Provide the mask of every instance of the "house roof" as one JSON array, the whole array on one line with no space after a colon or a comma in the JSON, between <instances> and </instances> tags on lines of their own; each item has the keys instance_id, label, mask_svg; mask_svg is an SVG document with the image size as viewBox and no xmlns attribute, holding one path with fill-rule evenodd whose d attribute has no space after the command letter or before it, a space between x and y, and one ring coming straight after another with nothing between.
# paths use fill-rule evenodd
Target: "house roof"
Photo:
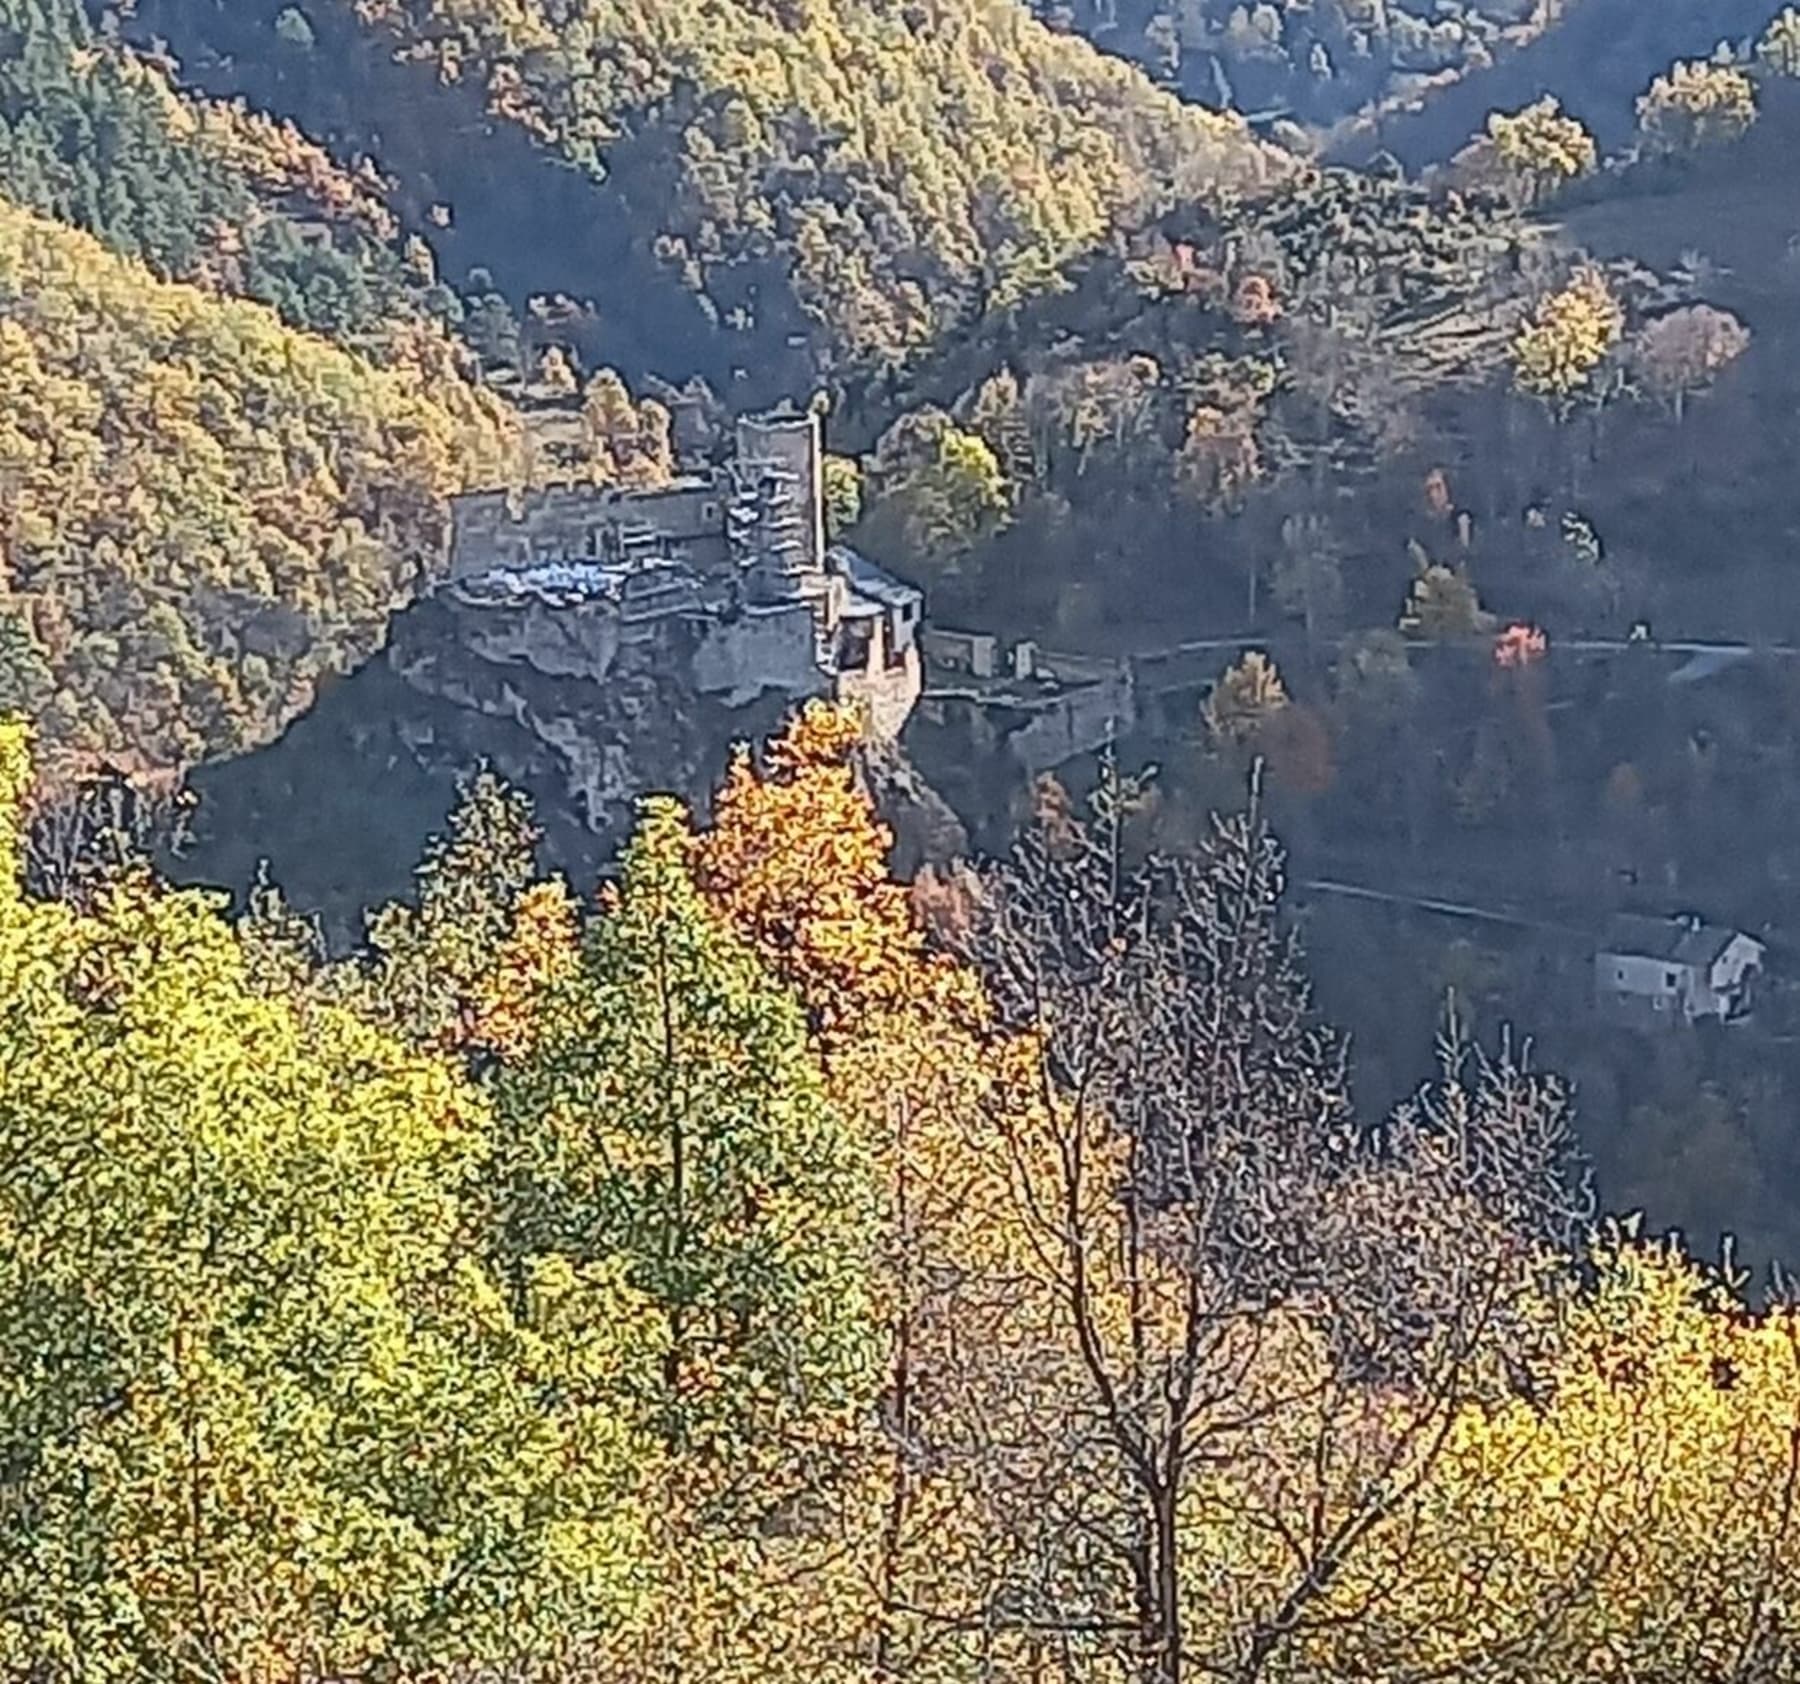
<instances>
[{"instance_id":1,"label":"house roof","mask_svg":"<svg viewBox=\"0 0 1800 1684\"><path fill-rule=\"evenodd\" d=\"M916 587L904 582L850 548L838 544L828 552L832 568L847 580L853 597L869 605L873 609L902 608L922 601L923 593Z\"/></svg>"},{"instance_id":2,"label":"house roof","mask_svg":"<svg viewBox=\"0 0 1800 1684\"><path fill-rule=\"evenodd\" d=\"M1636 914L1619 914L1610 921L1604 941L1604 952L1653 959L1662 962L1707 970L1741 933L1728 927L1677 918L1659 918Z\"/></svg>"}]
</instances>

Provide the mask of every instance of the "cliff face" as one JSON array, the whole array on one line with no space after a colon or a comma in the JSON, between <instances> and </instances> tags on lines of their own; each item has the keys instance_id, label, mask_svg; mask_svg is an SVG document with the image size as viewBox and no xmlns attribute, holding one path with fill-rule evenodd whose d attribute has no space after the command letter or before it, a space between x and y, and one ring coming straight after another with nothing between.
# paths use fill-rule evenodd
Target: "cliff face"
<instances>
[{"instance_id":1,"label":"cliff face","mask_svg":"<svg viewBox=\"0 0 1800 1684\"><path fill-rule=\"evenodd\" d=\"M830 687L814 656L811 615L753 611L733 619L631 621L603 603L470 605L448 594L419 603L396 620L387 653L322 695L311 711L270 748L206 770L194 781L201 798L194 851L172 866L177 876L243 889L262 859L296 905L321 914L333 943L345 946L359 937L363 908L407 892L419 851L450 810L460 778L484 763L530 795L544 833L543 861L584 889L608 866L628 833L639 797L657 791L678 794L703 814L735 744L766 740L798 702ZM865 754L864 778L896 835L896 863L905 871L963 850L962 827L894 744L882 743Z\"/></svg>"},{"instance_id":2,"label":"cliff face","mask_svg":"<svg viewBox=\"0 0 1800 1684\"><path fill-rule=\"evenodd\" d=\"M969 852L969 835L961 819L935 787L929 783L896 740L879 740L868 745L860 756L859 773L864 787L894 834L893 866L897 875L910 880L925 865L940 865L963 857Z\"/></svg>"},{"instance_id":3,"label":"cliff face","mask_svg":"<svg viewBox=\"0 0 1800 1684\"><path fill-rule=\"evenodd\" d=\"M633 626L603 604L468 606L446 597L420 605L399 621L386 658L394 672L423 704L409 744L420 759L466 765L478 741L497 771L530 790L546 819L559 815L557 830L586 833L583 843L570 838L556 851L597 858L611 854L629 829L636 801L644 793L663 790L702 803L735 742L771 732L792 703L825 690L824 677L810 659L811 619L805 612L744 622L741 639L718 625L701 630L674 618Z\"/></svg>"}]
</instances>

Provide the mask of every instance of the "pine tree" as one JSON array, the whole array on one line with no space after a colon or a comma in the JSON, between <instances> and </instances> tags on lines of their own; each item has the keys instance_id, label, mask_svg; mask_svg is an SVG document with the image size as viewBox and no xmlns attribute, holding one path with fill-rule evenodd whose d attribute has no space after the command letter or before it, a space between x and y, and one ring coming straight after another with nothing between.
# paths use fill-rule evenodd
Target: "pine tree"
<instances>
[{"instance_id":1,"label":"pine tree","mask_svg":"<svg viewBox=\"0 0 1800 1684\"><path fill-rule=\"evenodd\" d=\"M576 969L544 1002L530 1053L502 1073L496 1099L518 1146L511 1229L517 1258L552 1254L580 1263L611 1256L658 1313L660 1359L640 1381L649 1418L670 1444L708 1453L734 1442L749 1459L777 1435L865 1403L873 1364L866 1274L871 1206L863 1151L826 1099L798 1010L699 896L687 862L692 840L678 805L650 800Z\"/></svg>"}]
</instances>

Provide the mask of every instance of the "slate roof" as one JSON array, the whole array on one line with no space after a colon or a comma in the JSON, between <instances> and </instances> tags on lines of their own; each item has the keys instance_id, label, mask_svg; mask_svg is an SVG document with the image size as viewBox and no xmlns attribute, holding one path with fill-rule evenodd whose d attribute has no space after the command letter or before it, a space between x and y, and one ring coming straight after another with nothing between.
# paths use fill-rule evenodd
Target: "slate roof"
<instances>
[{"instance_id":1,"label":"slate roof","mask_svg":"<svg viewBox=\"0 0 1800 1684\"><path fill-rule=\"evenodd\" d=\"M1677 918L1658 918L1635 914L1619 914L1610 921L1603 944L1605 953L1646 958L1680 966L1708 970L1740 932L1725 927L1703 923L1697 925Z\"/></svg>"},{"instance_id":2,"label":"slate roof","mask_svg":"<svg viewBox=\"0 0 1800 1684\"><path fill-rule=\"evenodd\" d=\"M923 602L922 591L896 577L850 548L838 544L830 549L829 558L832 568L848 581L853 597L877 609L900 608Z\"/></svg>"}]
</instances>

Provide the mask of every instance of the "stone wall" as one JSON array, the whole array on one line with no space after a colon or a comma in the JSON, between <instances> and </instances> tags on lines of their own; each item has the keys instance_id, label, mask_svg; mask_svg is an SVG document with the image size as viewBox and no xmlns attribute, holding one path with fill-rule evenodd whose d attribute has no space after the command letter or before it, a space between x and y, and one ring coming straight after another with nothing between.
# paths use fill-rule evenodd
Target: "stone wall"
<instances>
[{"instance_id":1,"label":"stone wall","mask_svg":"<svg viewBox=\"0 0 1800 1684\"><path fill-rule=\"evenodd\" d=\"M868 712L870 736L882 741L896 741L921 696L922 668L917 641L910 641L898 655L891 654L884 642L885 621L877 620L866 666L841 670L837 683L837 694L841 699L862 704Z\"/></svg>"},{"instance_id":2,"label":"stone wall","mask_svg":"<svg viewBox=\"0 0 1800 1684\"><path fill-rule=\"evenodd\" d=\"M831 681L818 663L816 622L811 608L802 602L748 608L706 624L692 656L691 675L698 692L718 697L731 707L744 706L768 690L792 698L828 695Z\"/></svg>"},{"instance_id":3,"label":"stone wall","mask_svg":"<svg viewBox=\"0 0 1800 1684\"><path fill-rule=\"evenodd\" d=\"M661 551L704 567L724 567L729 559L724 523L724 495L712 481L695 479L652 492L603 490L588 486L556 486L515 495L504 490L474 494L453 500L449 578L456 582L496 568L522 568L536 561L606 558L611 545L632 529L649 529Z\"/></svg>"},{"instance_id":4,"label":"stone wall","mask_svg":"<svg viewBox=\"0 0 1800 1684\"><path fill-rule=\"evenodd\" d=\"M1008 750L1027 773L1036 774L1098 749L1130 732L1136 721L1135 701L1129 671L1114 667L1105 677L1065 690L1035 709L1021 726L1006 736Z\"/></svg>"},{"instance_id":5,"label":"stone wall","mask_svg":"<svg viewBox=\"0 0 1800 1684\"><path fill-rule=\"evenodd\" d=\"M932 664L946 672L988 679L996 677L1000 671L1000 640L995 634L966 632L931 626L922 631L921 638L927 657Z\"/></svg>"}]
</instances>

